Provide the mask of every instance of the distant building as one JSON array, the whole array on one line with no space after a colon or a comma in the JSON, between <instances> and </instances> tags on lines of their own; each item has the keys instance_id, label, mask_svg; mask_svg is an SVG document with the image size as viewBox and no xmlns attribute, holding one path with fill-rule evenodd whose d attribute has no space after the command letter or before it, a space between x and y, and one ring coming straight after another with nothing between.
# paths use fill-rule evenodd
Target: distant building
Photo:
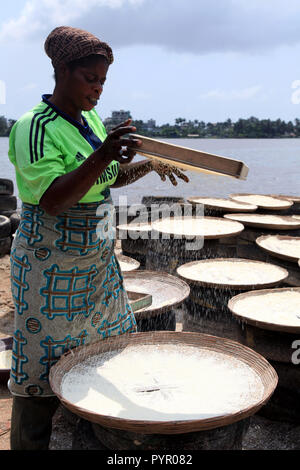
<instances>
[{"instance_id":1,"label":"distant building","mask_svg":"<svg viewBox=\"0 0 300 470\"><path fill-rule=\"evenodd\" d=\"M111 117L106 118L103 122L105 126L108 131L115 127L121 123L131 118L131 114L130 111L120 110L118 111L112 111Z\"/></svg>"},{"instance_id":2,"label":"distant building","mask_svg":"<svg viewBox=\"0 0 300 470\"><path fill-rule=\"evenodd\" d=\"M131 118L131 114L130 111L127 111L121 110L119 111L113 111L111 116L113 121L118 123L118 124L122 122L127 120L127 119Z\"/></svg>"},{"instance_id":3,"label":"distant building","mask_svg":"<svg viewBox=\"0 0 300 470\"><path fill-rule=\"evenodd\" d=\"M145 126L148 132L149 131L153 131L156 127L156 121L152 119L149 119L146 124Z\"/></svg>"}]
</instances>

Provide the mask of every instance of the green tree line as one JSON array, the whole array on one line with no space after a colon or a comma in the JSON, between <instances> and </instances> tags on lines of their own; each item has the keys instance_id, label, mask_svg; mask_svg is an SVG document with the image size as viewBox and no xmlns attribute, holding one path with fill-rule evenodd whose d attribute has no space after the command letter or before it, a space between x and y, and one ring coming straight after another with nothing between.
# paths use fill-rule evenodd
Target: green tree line
<instances>
[{"instance_id":1,"label":"green tree line","mask_svg":"<svg viewBox=\"0 0 300 470\"><path fill-rule=\"evenodd\" d=\"M3 116L0 116L0 136L3 137L8 137L10 133L10 131L13 125L16 121L12 119L7 119Z\"/></svg>"},{"instance_id":2,"label":"green tree line","mask_svg":"<svg viewBox=\"0 0 300 470\"><path fill-rule=\"evenodd\" d=\"M177 118L174 125L168 124L164 124L148 130L146 124L141 121L132 121L137 128L137 133L149 136L177 138L186 137L215 138L271 138L294 137L300 137L300 119L295 119L295 122L290 121L286 122L280 119L275 120L265 119L260 119L253 117L246 119L240 119L233 123L230 118L223 122L218 122L214 123L201 121L197 120L189 121L183 118Z\"/></svg>"},{"instance_id":3,"label":"green tree line","mask_svg":"<svg viewBox=\"0 0 300 470\"><path fill-rule=\"evenodd\" d=\"M230 118L223 122L218 122L214 123L195 120L191 121L180 117L175 119L175 123L173 125L169 123L149 128L146 123L141 120L132 120L137 129L137 133L143 135L151 137L182 138L182 137L217 138L273 138L300 137L300 119L296 118L293 122L291 121L286 122L280 119L274 120L251 117L247 119L240 119L234 123ZM16 121L12 119L7 119L3 116L0 116L0 137L9 136L11 128Z\"/></svg>"}]
</instances>

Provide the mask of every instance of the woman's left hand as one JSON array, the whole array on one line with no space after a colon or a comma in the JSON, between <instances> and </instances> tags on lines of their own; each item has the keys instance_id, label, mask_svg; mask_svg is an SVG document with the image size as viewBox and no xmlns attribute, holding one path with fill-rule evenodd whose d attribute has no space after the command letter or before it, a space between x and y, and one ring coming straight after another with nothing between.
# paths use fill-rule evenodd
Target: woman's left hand
<instances>
[{"instance_id":1,"label":"woman's left hand","mask_svg":"<svg viewBox=\"0 0 300 470\"><path fill-rule=\"evenodd\" d=\"M114 158L116 160L121 164L127 164L131 163L131 162L138 151L137 147L141 146L142 142L132 136L124 137L128 133L137 131L135 126L130 126L132 119L128 119L117 126L110 131L106 140L108 142L109 140L113 142L111 143L116 153L117 153Z\"/></svg>"},{"instance_id":2,"label":"woman's left hand","mask_svg":"<svg viewBox=\"0 0 300 470\"><path fill-rule=\"evenodd\" d=\"M186 182L189 182L189 178L180 171L177 167L166 164L153 160L150 161L152 169L159 175L162 181L166 181L166 177L168 176L172 184L175 186L178 184L176 180L174 175L183 180Z\"/></svg>"}]
</instances>

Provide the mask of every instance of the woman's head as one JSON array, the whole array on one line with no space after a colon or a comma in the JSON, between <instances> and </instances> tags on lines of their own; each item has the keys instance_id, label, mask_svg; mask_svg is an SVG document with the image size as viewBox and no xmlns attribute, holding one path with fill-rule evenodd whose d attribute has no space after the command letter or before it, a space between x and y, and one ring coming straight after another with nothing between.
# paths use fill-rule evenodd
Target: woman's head
<instances>
[{"instance_id":1,"label":"woman's head","mask_svg":"<svg viewBox=\"0 0 300 470\"><path fill-rule=\"evenodd\" d=\"M54 29L48 36L44 46L46 54L50 57L54 68L62 64L64 64L93 55L100 55L106 57L109 65L114 61L112 50L108 44L102 41L92 34L82 29L64 26L62 26Z\"/></svg>"},{"instance_id":2,"label":"woman's head","mask_svg":"<svg viewBox=\"0 0 300 470\"><path fill-rule=\"evenodd\" d=\"M45 50L47 54L51 59L54 70L54 74L56 85L66 100L75 101L75 105L82 110L89 110L96 105L102 90L105 81L108 68L113 61L113 55L110 46L100 40L90 33L80 29L62 26L54 29L47 38L45 44Z\"/></svg>"}]
</instances>

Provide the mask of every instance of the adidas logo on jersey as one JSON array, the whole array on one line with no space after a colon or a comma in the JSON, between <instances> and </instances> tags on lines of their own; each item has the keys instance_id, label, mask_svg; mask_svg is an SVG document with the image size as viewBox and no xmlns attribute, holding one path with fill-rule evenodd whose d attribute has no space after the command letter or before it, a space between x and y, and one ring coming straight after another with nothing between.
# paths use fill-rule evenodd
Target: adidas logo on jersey
<instances>
[{"instance_id":1,"label":"adidas logo on jersey","mask_svg":"<svg viewBox=\"0 0 300 470\"><path fill-rule=\"evenodd\" d=\"M79 152L78 152L75 157L77 161L81 161L86 160L86 157L84 156Z\"/></svg>"}]
</instances>

